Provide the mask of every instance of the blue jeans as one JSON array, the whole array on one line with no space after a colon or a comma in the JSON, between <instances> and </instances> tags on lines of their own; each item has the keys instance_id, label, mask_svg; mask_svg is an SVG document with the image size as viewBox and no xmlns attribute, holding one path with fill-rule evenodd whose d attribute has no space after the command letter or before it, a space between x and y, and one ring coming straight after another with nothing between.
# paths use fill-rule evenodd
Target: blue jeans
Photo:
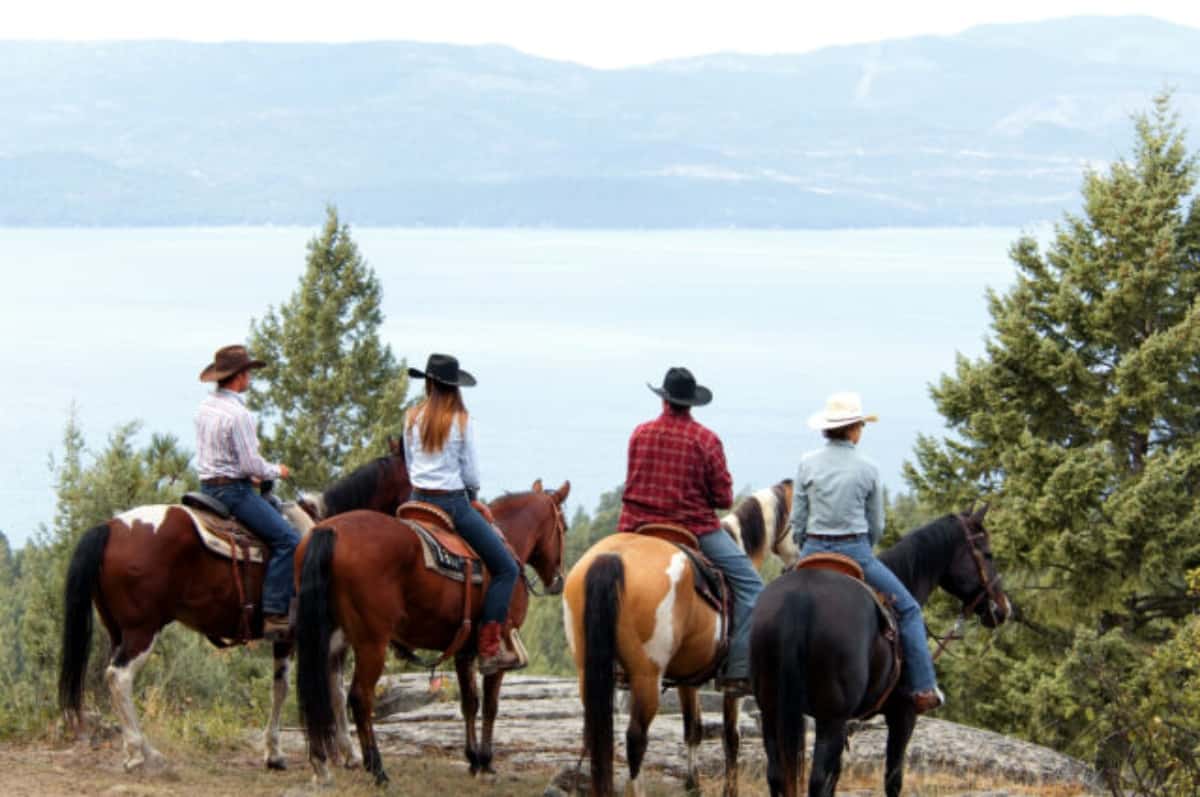
<instances>
[{"instance_id":1,"label":"blue jeans","mask_svg":"<svg viewBox=\"0 0 1200 797\"><path fill-rule=\"evenodd\" d=\"M452 517L457 532L482 559L490 578L483 602L481 626L494 621L503 624L507 620L510 602L520 570L518 565L496 530L471 505L464 491L439 496L426 493L417 488L412 495L412 499L433 504L444 510Z\"/></svg>"},{"instance_id":2,"label":"blue jeans","mask_svg":"<svg viewBox=\"0 0 1200 797\"><path fill-rule=\"evenodd\" d=\"M866 582L877 591L895 598L895 606L898 614L901 639L905 659L904 670L908 687L912 693L931 690L937 686L933 662L926 641L926 630L920 606L893 572L876 557L866 535L861 535L856 541L826 541L815 535L808 535L801 551L801 556L819 552L838 553L854 559L863 568Z\"/></svg>"},{"instance_id":3,"label":"blue jeans","mask_svg":"<svg viewBox=\"0 0 1200 797\"><path fill-rule=\"evenodd\" d=\"M700 547L705 556L723 573L733 596L732 634L729 650L723 670L723 677L729 679L749 678L749 650L750 614L763 588L763 582L746 554L729 535L719 530L698 536Z\"/></svg>"},{"instance_id":4,"label":"blue jeans","mask_svg":"<svg viewBox=\"0 0 1200 797\"><path fill-rule=\"evenodd\" d=\"M259 493L249 480L215 487L201 486L202 491L222 502L234 516L269 546L270 554L263 583L262 604L264 614L287 614L294 591L293 572L294 552L301 535Z\"/></svg>"}]
</instances>

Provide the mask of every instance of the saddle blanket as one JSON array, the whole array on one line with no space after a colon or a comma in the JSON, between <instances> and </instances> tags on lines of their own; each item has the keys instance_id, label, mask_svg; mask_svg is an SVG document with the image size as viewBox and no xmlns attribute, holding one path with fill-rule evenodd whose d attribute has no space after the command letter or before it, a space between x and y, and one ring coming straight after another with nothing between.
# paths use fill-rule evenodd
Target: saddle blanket
<instances>
[{"instance_id":1,"label":"saddle blanket","mask_svg":"<svg viewBox=\"0 0 1200 797\"><path fill-rule=\"evenodd\" d=\"M169 510L176 510L186 513L192 520L198 536L207 549L225 558L261 564L266 558L266 545L260 540L251 534L234 519L225 520L205 512L195 510L187 506L162 504L138 507L114 517L132 529L136 523L151 525L152 532L156 533Z\"/></svg>"},{"instance_id":2,"label":"saddle blanket","mask_svg":"<svg viewBox=\"0 0 1200 797\"><path fill-rule=\"evenodd\" d=\"M422 545L424 563L426 568L434 571L445 577L460 582L464 582L464 562L470 562L471 584L482 584L484 579L484 567L477 555L464 555L464 553L452 551L440 538L448 532L433 531L418 522L404 518L397 518L413 531ZM470 550L462 538L451 534L456 548Z\"/></svg>"}]
</instances>

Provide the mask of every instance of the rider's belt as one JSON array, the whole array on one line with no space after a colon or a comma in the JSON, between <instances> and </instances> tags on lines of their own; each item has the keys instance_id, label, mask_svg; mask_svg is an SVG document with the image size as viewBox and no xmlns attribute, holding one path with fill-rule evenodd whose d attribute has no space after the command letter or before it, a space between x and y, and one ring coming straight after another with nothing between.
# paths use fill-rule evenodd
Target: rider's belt
<instances>
[{"instance_id":1,"label":"rider's belt","mask_svg":"<svg viewBox=\"0 0 1200 797\"><path fill-rule=\"evenodd\" d=\"M824 541L837 542L856 541L865 536L865 534L853 534L833 535L813 533L810 532L807 536L818 540Z\"/></svg>"},{"instance_id":2,"label":"rider's belt","mask_svg":"<svg viewBox=\"0 0 1200 797\"><path fill-rule=\"evenodd\" d=\"M414 487L412 492L416 493L435 496L448 496L465 494L466 490L462 488L452 490L424 488L420 487Z\"/></svg>"},{"instance_id":3,"label":"rider's belt","mask_svg":"<svg viewBox=\"0 0 1200 797\"><path fill-rule=\"evenodd\" d=\"M201 480L201 485L205 487L215 487L226 486L236 484L248 483L250 479L244 478L215 477Z\"/></svg>"}]
</instances>

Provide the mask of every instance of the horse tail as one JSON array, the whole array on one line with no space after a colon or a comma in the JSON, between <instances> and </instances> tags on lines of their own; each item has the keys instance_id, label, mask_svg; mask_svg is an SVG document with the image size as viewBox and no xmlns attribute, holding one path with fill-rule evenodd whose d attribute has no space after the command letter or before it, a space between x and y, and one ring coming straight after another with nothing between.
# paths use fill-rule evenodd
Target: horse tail
<instances>
[{"instance_id":1,"label":"horse tail","mask_svg":"<svg viewBox=\"0 0 1200 797\"><path fill-rule=\"evenodd\" d=\"M318 527L311 531L301 568L300 589L297 623L297 691L300 720L305 729L311 753L322 759L333 749L335 726L333 699L330 686L330 642L335 622L331 597L331 569L336 533L330 527Z\"/></svg>"},{"instance_id":2,"label":"horse tail","mask_svg":"<svg viewBox=\"0 0 1200 797\"><path fill-rule=\"evenodd\" d=\"M110 531L107 524L101 524L87 531L78 542L70 562L64 587L64 616L58 689L60 710L78 719L81 712L83 683L91 647L93 624L92 603L97 590L101 566Z\"/></svg>"},{"instance_id":3,"label":"horse tail","mask_svg":"<svg viewBox=\"0 0 1200 797\"><path fill-rule=\"evenodd\" d=\"M585 743L590 753L593 794L610 796L613 792L613 718L618 626L621 598L624 587L624 565L619 555L607 554L597 557L590 566L585 579L585 591L583 624L585 631L584 699L585 707L584 730Z\"/></svg>"},{"instance_id":4,"label":"horse tail","mask_svg":"<svg viewBox=\"0 0 1200 797\"><path fill-rule=\"evenodd\" d=\"M775 744L779 752L785 781L794 784L804 771L806 726L805 711L809 710L807 690L809 651L808 630L811 626L812 597L802 592L797 595L798 611L785 621L786 633L784 643L777 652L782 659L776 680L776 703L779 709ZM790 658L790 665L784 664Z\"/></svg>"}]
</instances>

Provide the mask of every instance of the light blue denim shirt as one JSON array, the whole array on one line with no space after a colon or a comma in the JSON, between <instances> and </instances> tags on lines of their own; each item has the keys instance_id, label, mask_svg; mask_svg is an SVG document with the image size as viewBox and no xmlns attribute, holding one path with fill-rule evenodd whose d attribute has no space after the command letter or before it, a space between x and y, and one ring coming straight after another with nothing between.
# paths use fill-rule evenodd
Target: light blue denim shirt
<instances>
[{"instance_id":1,"label":"light blue denim shirt","mask_svg":"<svg viewBox=\"0 0 1200 797\"><path fill-rule=\"evenodd\" d=\"M872 461L861 455L850 441L829 440L824 447L802 455L796 478L791 518L792 530L798 546L802 546L805 536L867 534L872 545L876 544L882 536L884 523L883 498L878 468Z\"/></svg>"}]
</instances>

